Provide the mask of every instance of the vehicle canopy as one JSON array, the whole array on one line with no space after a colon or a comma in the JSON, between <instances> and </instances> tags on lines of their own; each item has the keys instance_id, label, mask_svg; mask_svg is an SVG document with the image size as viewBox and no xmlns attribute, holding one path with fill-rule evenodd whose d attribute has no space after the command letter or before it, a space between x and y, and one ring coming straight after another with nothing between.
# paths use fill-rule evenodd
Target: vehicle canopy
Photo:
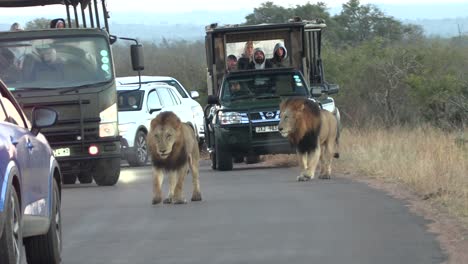
<instances>
[{"instance_id":1,"label":"vehicle canopy","mask_svg":"<svg viewBox=\"0 0 468 264\"><path fill-rule=\"evenodd\" d=\"M101 23L104 23L105 29L109 32L108 20L109 16L107 9L106 0L0 0L0 7L28 7L52 5L60 4L65 6L67 15L68 28L76 27L77 28L81 27L88 28L88 27L95 28L101 28ZM74 18L70 14L70 8L71 6L74 13ZM79 10L81 10L81 19L79 15ZM74 19L74 26L72 23L72 19Z\"/></svg>"},{"instance_id":2,"label":"vehicle canopy","mask_svg":"<svg viewBox=\"0 0 468 264\"><path fill-rule=\"evenodd\" d=\"M206 26L206 33L205 42L208 71L208 94L218 94L222 81L227 70L227 56L233 55L240 59L243 56L244 48L248 42L252 42L254 47L263 49L266 58L272 58L276 47L279 45L284 47L287 53L286 60L287 66L300 70L303 74L309 85L316 84L324 84L323 71L320 57L321 49L321 32L326 26L325 22L320 19L307 21L296 18L285 23L250 25L230 25L220 26L213 24Z\"/></svg>"}]
</instances>

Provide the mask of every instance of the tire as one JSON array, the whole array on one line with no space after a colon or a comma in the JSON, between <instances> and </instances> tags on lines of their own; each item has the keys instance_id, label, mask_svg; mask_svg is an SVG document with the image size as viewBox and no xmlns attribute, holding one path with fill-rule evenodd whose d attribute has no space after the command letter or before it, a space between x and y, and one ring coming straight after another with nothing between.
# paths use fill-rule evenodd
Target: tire
<instances>
[{"instance_id":1,"label":"tire","mask_svg":"<svg viewBox=\"0 0 468 264\"><path fill-rule=\"evenodd\" d=\"M25 250L28 263L45 263L56 264L61 263L62 241L61 207L61 202L59 190L57 182L53 179L52 217L47 234L26 238L24 241Z\"/></svg>"},{"instance_id":2,"label":"tire","mask_svg":"<svg viewBox=\"0 0 468 264\"><path fill-rule=\"evenodd\" d=\"M111 186L116 184L119 178L120 172L120 158L114 158L112 159L102 159L97 161L96 164L95 171L93 176L96 183L100 186Z\"/></svg>"},{"instance_id":3,"label":"tire","mask_svg":"<svg viewBox=\"0 0 468 264\"><path fill-rule=\"evenodd\" d=\"M75 184L77 178L76 174L64 174L63 177L62 182L63 180L63 184Z\"/></svg>"},{"instance_id":4,"label":"tire","mask_svg":"<svg viewBox=\"0 0 468 264\"><path fill-rule=\"evenodd\" d=\"M240 163L244 162L244 157L242 156L235 156L234 159L234 163Z\"/></svg>"},{"instance_id":5,"label":"tire","mask_svg":"<svg viewBox=\"0 0 468 264\"><path fill-rule=\"evenodd\" d=\"M146 133L140 130L136 133L134 144L134 152L129 154L127 160L130 166L137 167L146 165L148 158L148 149L146 139Z\"/></svg>"},{"instance_id":6,"label":"tire","mask_svg":"<svg viewBox=\"0 0 468 264\"><path fill-rule=\"evenodd\" d=\"M6 216L2 234L2 236L0 239L0 263L4 264L18 264L22 263L22 250L23 246L21 206L15 189L14 189L12 185L9 194L6 198L5 205L6 212Z\"/></svg>"},{"instance_id":7,"label":"tire","mask_svg":"<svg viewBox=\"0 0 468 264\"><path fill-rule=\"evenodd\" d=\"M93 176L91 172L87 171L88 172L83 172L79 173L77 177L78 177L79 182L83 184L87 184L92 183L93 179Z\"/></svg>"},{"instance_id":8,"label":"tire","mask_svg":"<svg viewBox=\"0 0 468 264\"><path fill-rule=\"evenodd\" d=\"M252 164L259 163L260 161L260 156L258 155L250 155L246 157L245 162L247 164Z\"/></svg>"},{"instance_id":9,"label":"tire","mask_svg":"<svg viewBox=\"0 0 468 264\"><path fill-rule=\"evenodd\" d=\"M233 158L231 153L226 151L223 151L222 148L218 147L220 145L216 145L216 149L215 153L216 155L216 159L217 169L221 171L229 171L233 169Z\"/></svg>"},{"instance_id":10,"label":"tire","mask_svg":"<svg viewBox=\"0 0 468 264\"><path fill-rule=\"evenodd\" d=\"M215 170L217 169L217 165L216 152L211 152L210 155L211 163L211 167L214 171Z\"/></svg>"}]
</instances>

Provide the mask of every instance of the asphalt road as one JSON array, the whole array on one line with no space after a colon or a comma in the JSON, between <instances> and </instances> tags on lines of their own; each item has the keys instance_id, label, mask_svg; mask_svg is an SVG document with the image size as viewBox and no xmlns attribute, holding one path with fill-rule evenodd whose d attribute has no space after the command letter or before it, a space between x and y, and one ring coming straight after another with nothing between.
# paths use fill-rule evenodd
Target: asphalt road
<instances>
[{"instance_id":1,"label":"asphalt road","mask_svg":"<svg viewBox=\"0 0 468 264\"><path fill-rule=\"evenodd\" d=\"M434 236L426 231L426 220L407 211L404 201L396 200L363 184L336 177L331 180L315 180L308 182L295 182L298 168L268 168L261 165L245 165L230 172L213 172L206 161L201 161L201 186L203 202L190 202L185 205L151 205L151 167L133 168L123 167L119 183L112 187L98 187L93 184L64 187L62 204L63 234L63 264L118 263L172 263L176 264L191 263L209 264L214 263L246 263L291 264L296 263L345 264L418 264L440 263L446 260ZM188 176L184 187L187 200L191 198L191 175Z\"/></svg>"}]
</instances>

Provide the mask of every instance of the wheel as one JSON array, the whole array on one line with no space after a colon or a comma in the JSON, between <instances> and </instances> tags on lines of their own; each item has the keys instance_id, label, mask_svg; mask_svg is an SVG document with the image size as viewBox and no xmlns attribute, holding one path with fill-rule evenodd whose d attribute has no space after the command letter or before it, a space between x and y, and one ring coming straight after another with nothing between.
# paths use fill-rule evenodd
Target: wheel
<instances>
[{"instance_id":1,"label":"wheel","mask_svg":"<svg viewBox=\"0 0 468 264\"><path fill-rule=\"evenodd\" d=\"M216 149L215 153L216 155L217 169L221 171L227 171L232 170L233 166L233 160L231 152L223 151L222 148L218 147L220 145L216 145Z\"/></svg>"},{"instance_id":2,"label":"wheel","mask_svg":"<svg viewBox=\"0 0 468 264\"><path fill-rule=\"evenodd\" d=\"M244 161L244 157L242 156L235 156L234 159L234 163L242 163Z\"/></svg>"},{"instance_id":3,"label":"wheel","mask_svg":"<svg viewBox=\"0 0 468 264\"><path fill-rule=\"evenodd\" d=\"M211 152L210 154L211 164L211 168L214 170L218 169L217 168L216 153L217 152Z\"/></svg>"},{"instance_id":4,"label":"wheel","mask_svg":"<svg viewBox=\"0 0 468 264\"><path fill-rule=\"evenodd\" d=\"M138 131L135 137L134 148L134 152L130 154L129 153L128 160L127 160L130 166L142 166L146 165L148 158L148 151L146 139L146 133L140 130L141 131Z\"/></svg>"},{"instance_id":5,"label":"wheel","mask_svg":"<svg viewBox=\"0 0 468 264\"><path fill-rule=\"evenodd\" d=\"M44 263L57 264L61 262L62 240L61 210L61 199L57 182L53 179L52 215L48 232L46 234L27 238L24 241L25 250L28 263Z\"/></svg>"},{"instance_id":6,"label":"wheel","mask_svg":"<svg viewBox=\"0 0 468 264\"><path fill-rule=\"evenodd\" d=\"M75 184L77 176L75 175L77 174L63 174L63 184Z\"/></svg>"},{"instance_id":7,"label":"wheel","mask_svg":"<svg viewBox=\"0 0 468 264\"><path fill-rule=\"evenodd\" d=\"M260 156L258 155L248 155L245 160L245 163L248 164L254 164L260 162Z\"/></svg>"},{"instance_id":8,"label":"wheel","mask_svg":"<svg viewBox=\"0 0 468 264\"><path fill-rule=\"evenodd\" d=\"M85 184L87 184L92 183L93 177L92 173L88 171L86 172L80 172L77 177L80 183Z\"/></svg>"},{"instance_id":9,"label":"wheel","mask_svg":"<svg viewBox=\"0 0 468 264\"><path fill-rule=\"evenodd\" d=\"M6 216L2 234L2 236L0 239L0 263L11 264L18 264L22 263L22 257L23 239L22 235L21 206L15 189L11 187L9 194L6 198L5 202Z\"/></svg>"},{"instance_id":10,"label":"wheel","mask_svg":"<svg viewBox=\"0 0 468 264\"><path fill-rule=\"evenodd\" d=\"M112 159L102 159L97 161L96 164L95 171L93 176L96 183L100 186L111 186L116 184L119 178L120 172L120 158L114 158Z\"/></svg>"}]
</instances>

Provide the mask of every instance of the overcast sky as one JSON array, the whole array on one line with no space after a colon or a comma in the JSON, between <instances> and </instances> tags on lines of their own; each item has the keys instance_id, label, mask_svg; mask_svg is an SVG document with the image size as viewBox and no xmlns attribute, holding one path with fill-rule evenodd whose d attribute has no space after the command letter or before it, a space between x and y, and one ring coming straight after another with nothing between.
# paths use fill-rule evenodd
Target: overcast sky
<instances>
[{"instance_id":1,"label":"overcast sky","mask_svg":"<svg viewBox=\"0 0 468 264\"><path fill-rule=\"evenodd\" d=\"M166 1L144 0L108 0L108 8L111 12L142 11L149 13L180 13L194 11L201 11L205 10L209 11L224 10L224 11L231 10L250 9L257 7L267 0L172 0ZM468 0L370 0L360 0L362 4L372 3L377 4L408 5L421 5L455 3L466 3L468 8ZM8 15L29 15L53 13L63 13L63 7L59 6L52 7L45 7L14 9L9 10ZM272 0L275 4L287 7L309 2L304 0ZM323 0L320 2L325 2L329 8L339 7L348 0ZM309 1L315 3L318 1ZM3 13L2 9L0 12Z\"/></svg>"}]
</instances>

